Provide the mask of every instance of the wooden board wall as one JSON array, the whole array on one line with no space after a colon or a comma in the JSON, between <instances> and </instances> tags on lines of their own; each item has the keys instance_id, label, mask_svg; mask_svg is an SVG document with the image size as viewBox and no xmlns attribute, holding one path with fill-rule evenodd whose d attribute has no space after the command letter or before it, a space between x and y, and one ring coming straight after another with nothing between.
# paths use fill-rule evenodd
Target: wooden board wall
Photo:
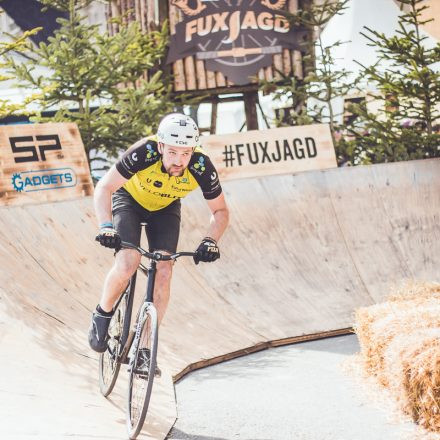
<instances>
[{"instance_id":1,"label":"wooden board wall","mask_svg":"<svg viewBox=\"0 0 440 440\"><path fill-rule=\"evenodd\" d=\"M177 25L182 19L182 11L176 6L169 3L167 13L161 0L160 11L155 10L155 0L113 0L108 9L109 19L122 16L125 23L135 20L140 23L143 31L148 32L157 27L158 23L156 19L162 20L166 18L169 20L171 35L175 34ZM174 76L174 88L175 92L190 91L200 91L212 89L227 89L235 85L220 72L207 71L204 60L197 60L195 56L190 56L173 63L172 68ZM283 53L273 55L273 65L260 69L256 76L261 80L281 80L281 71L285 75L294 75L298 78L303 79L303 54L297 50L283 49ZM298 0L288 0L288 12L296 12L298 8ZM117 24L113 23L108 27L111 33L117 32L119 28ZM255 79L251 84L258 84Z\"/></svg>"},{"instance_id":2,"label":"wooden board wall","mask_svg":"<svg viewBox=\"0 0 440 440\"><path fill-rule=\"evenodd\" d=\"M440 202L440 160L427 160L342 168L291 175L226 181L223 188L231 211L231 223L220 242L221 258L214 264L195 265L190 258L178 260L173 270L170 305L160 330L159 360L163 375L154 385L152 403L141 439L164 439L176 416L171 374L175 379L192 368L230 357L244 349L250 352L267 347L267 342L345 328L353 325L353 309L382 301L390 285L407 278L439 282L440 232L438 209ZM10 439L125 438L126 368L122 368L116 387L108 400L98 390L98 356L88 348L87 333L92 309L96 306L105 276L113 261L113 253L94 242L97 225L91 197L79 200L19 207L0 207L0 314L2 345L0 383L1 438ZM206 233L210 214L200 191L195 191L182 203L182 227L179 250L193 250ZM139 277L139 299L142 288Z\"/></svg>"},{"instance_id":3,"label":"wooden board wall","mask_svg":"<svg viewBox=\"0 0 440 440\"><path fill-rule=\"evenodd\" d=\"M0 144L2 148L0 152L0 205L21 205L30 203L53 202L87 196L93 194L93 185L83 143L77 126L73 123L47 123L45 124L24 124L5 126L0 126Z\"/></svg>"},{"instance_id":4,"label":"wooden board wall","mask_svg":"<svg viewBox=\"0 0 440 440\"><path fill-rule=\"evenodd\" d=\"M305 171L321 169L337 168L336 156L328 124L315 124L306 126L275 128L266 130L252 130L242 133L223 135L201 136L201 145L208 153L222 181L282 174L292 174Z\"/></svg>"}]
</instances>

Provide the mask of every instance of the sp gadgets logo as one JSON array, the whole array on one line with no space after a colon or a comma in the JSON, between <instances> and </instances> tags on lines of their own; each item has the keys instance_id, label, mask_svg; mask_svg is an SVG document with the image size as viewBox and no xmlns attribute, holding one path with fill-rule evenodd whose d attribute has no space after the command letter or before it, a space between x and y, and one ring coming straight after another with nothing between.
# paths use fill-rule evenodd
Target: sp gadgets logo
<instances>
[{"instance_id":1,"label":"sp gadgets logo","mask_svg":"<svg viewBox=\"0 0 440 440\"><path fill-rule=\"evenodd\" d=\"M58 158L62 158L62 146L58 135L42 135L40 136L31 136L13 137L9 138L12 151L14 154L14 163L20 163L37 162L39 170L29 170L16 172L12 175L11 184L14 190L18 192L29 192L58 189L77 186L77 177L75 171L69 167L63 168L41 168L41 162L47 162L46 152L51 151L59 151Z\"/></svg>"}]
</instances>

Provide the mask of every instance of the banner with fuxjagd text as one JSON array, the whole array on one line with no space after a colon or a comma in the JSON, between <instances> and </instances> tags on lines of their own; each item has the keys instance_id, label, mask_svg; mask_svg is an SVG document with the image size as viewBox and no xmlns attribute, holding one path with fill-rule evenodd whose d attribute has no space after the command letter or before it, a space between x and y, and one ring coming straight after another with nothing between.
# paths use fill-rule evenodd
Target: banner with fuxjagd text
<instances>
[{"instance_id":1,"label":"banner with fuxjagd text","mask_svg":"<svg viewBox=\"0 0 440 440\"><path fill-rule=\"evenodd\" d=\"M303 49L308 33L305 29L292 25L286 17L288 2L283 0L171 0L172 5L178 7L182 13L180 20L172 31L167 59L167 63L171 63L189 56L195 56L197 60L203 60L207 69L214 72L221 72L236 85L250 84L252 76L256 75L259 69L269 66L273 63L273 55L282 53L283 49L299 50Z\"/></svg>"},{"instance_id":2,"label":"banner with fuxjagd text","mask_svg":"<svg viewBox=\"0 0 440 440\"><path fill-rule=\"evenodd\" d=\"M0 205L20 205L32 203L61 201L93 194L93 185L83 143L76 124L70 123L48 123L46 124L25 124L5 126L0 126L0 160L2 164L0 174Z\"/></svg>"},{"instance_id":3,"label":"banner with fuxjagd text","mask_svg":"<svg viewBox=\"0 0 440 440\"><path fill-rule=\"evenodd\" d=\"M271 175L296 173L304 171L324 169L337 167L336 157L329 127L326 123L302 126L277 128L264 130L258 130L224 135L202 136L201 141L202 146L211 159L223 181L241 178L255 177Z\"/></svg>"}]
</instances>

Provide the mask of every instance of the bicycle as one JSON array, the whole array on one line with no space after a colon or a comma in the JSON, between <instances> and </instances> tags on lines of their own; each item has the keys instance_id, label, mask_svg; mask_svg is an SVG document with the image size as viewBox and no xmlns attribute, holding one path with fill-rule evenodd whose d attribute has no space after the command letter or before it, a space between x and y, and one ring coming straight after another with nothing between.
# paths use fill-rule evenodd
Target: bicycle
<instances>
[{"instance_id":1,"label":"bicycle","mask_svg":"<svg viewBox=\"0 0 440 440\"><path fill-rule=\"evenodd\" d=\"M99 381L101 393L106 397L111 393L114 387L122 364L128 364L129 378L126 424L130 439L135 439L141 430L147 413L155 374L158 342L158 324L156 308L153 303L153 295L157 262L174 260L183 256L195 256L195 252L180 252L170 255L163 254L159 252L149 252L139 247L123 241L120 248L135 249L143 256L151 259L148 267L141 262L138 269L148 277L146 292L135 321L135 325L131 328L131 322L137 270L133 275L126 289L116 303L113 309L114 313L108 329L109 337L107 350L99 356Z\"/></svg>"}]
</instances>

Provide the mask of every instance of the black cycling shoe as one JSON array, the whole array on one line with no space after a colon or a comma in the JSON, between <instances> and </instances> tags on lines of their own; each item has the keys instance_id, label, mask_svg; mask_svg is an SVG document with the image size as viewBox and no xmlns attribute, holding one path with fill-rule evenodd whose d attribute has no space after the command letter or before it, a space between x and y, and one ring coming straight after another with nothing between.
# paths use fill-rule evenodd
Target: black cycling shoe
<instances>
[{"instance_id":1,"label":"black cycling shoe","mask_svg":"<svg viewBox=\"0 0 440 440\"><path fill-rule=\"evenodd\" d=\"M143 377L143 376L147 377L149 372L150 364L150 349L146 348L140 348L137 360L137 364L135 368L136 373ZM157 377L161 377L161 371L157 365L156 366L154 376Z\"/></svg>"},{"instance_id":2,"label":"black cycling shoe","mask_svg":"<svg viewBox=\"0 0 440 440\"><path fill-rule=\"evenodd\" d=\"M108 329L112 316L105 316L101 314L96 310L93 312L91 325L89 330L88 339L90 347L95 351L100 353L105 352L107 348L108 334Z\"/></svg>"}]
</instances>

